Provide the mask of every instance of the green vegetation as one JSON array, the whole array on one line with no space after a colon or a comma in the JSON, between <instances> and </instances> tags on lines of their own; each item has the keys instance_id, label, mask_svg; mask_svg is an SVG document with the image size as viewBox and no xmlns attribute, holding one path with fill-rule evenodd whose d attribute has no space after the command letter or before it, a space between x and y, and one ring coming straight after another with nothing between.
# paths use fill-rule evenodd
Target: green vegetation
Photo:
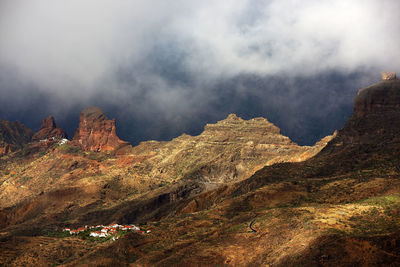
<instances>
[{"instance_id":1,"label":"green vegetation","mask_svg":"<svg viewBox=\"0 0 400 267\"><path fill-rule=\"evenodd\" d=\"M163 181L157 185L159 186L157 187L162 187L170 184L170 182L168 181Z\"/></svg>"},{"instance_id":2,"label":"green vegetation","mask_svg":"<svg viewBox=\"0 0 400 267\"><path fill-rule=\"evenodd\" d=\"M395 195L391 195L376 197L371 198L360 201L360 203L377 206L386 207L390 207L396 204L396 203L400 203L400 194L393 194Z\"/></svg>"},{"instance_id":3,"label":"green vegetation","mask_svg":"<svg viewBox=\"0 0 400 267\"><path fill-rule=\"evenodd\" d=\"M399 232L400 226L400 194L394 194L385 196L375 197L363 200L358 203L365 204L375 206L375 207L368 211L366 211L361 214L350 217L350 224L352 228L351 234L356 236L360 236L382 234L395 233Z\"/></svg>"},{"instance_id":4,"label":"green vegetation","mask_svg":"<svg viewBox=\"0 0 400 267\"><path fill-rule=\"evenodd\" d=\"M91 151L91 152L86 153L86 157L91 160L102 161L108 158L108 155L104 153L99 152L95 152Z\"/></svg>"},{"instance_id":5,"label":"green vegetation","mask_svg":"<svg viewBox=\"0 0 400 267\"><path fill-rule=\"evenodd\" d=\"M59 151L66 154L77 155L82 154L82 151L80 147L71 145L70 143L66 143L62 145L61 145L58 147Z\"/></svg>"},{"instance_id":6,"label":"green vegetation","mask_svg":"<svg viewBox=\"0 0 400 267\"><path fill-rule=\"evenodd\" d=\"M381 234L385 234L399 232L400 226L400 220L399 216L388 215L384 213L377 212L375 209L365 214L359 216L355 216L351 217L352 234L356 236L360 236Z\"/></svg>"},{"instance_id":7,"label":"green vegetation","mask_svg":"<svg viewBox=\"0 0 400 267\"><path fill-rule=\"evenodd\" d=\"M42 157L47 154L47 151L41 151L38 155L38 157Z\"/></svg>"},{"instance_id":8,"label":"green vegetation","mask_svg":"<svg viewBox=\"0 0 400 267\"><path fill-rule=\"evenodd\" d=\"M228 233L241 233L246 232L246 229L248 229L246 224L242 223L241 224L237 224L232 226L225 231Z\"/></svg>"},{"instance_id":9,"label":"green vegetation","mask_svg":"<svg viewBox=\"0 0 400 267\"><path fill-rule=\"evenodd\" d=\"M57 231L46 229L45 228L42 232L43 237L44 236L54 237L63 238L72 236L67 232L65 231Z\"/></svg>"},{"instance_id":10,"label":"green vegetation","mask_svg":"<svg viewBox=\"0 0 400 267\"><path fill-rule=\"evenodd\" d=\"M20 150L16 153L17 157L24 157L29 155L33 153L34 152L36 152L28 145L25 146Z\"/></svg>"},{"instance_id":11,"label":"green vegetation","mask_svg":"<svg viewBox=\"0 0 400 267\"><path fill-rule=\"evenodd\" d=\"M33 178L30 176L24 176L20 178L19 180L20 181L18 182L25 183Z\"/></svg>"},{"instance_id":12,"label":"green vegetation","mask_svg":"<svg viewBox=\"0 0 400 267\"><path fill-rule=\"evenodd\" d=\"M245 200L239 201L241 200L234 200L228 208L224 216L230 219L238 215L242 212L251 210L251 207L248 201L249 200Z\"/></svg>"}]
</instances>

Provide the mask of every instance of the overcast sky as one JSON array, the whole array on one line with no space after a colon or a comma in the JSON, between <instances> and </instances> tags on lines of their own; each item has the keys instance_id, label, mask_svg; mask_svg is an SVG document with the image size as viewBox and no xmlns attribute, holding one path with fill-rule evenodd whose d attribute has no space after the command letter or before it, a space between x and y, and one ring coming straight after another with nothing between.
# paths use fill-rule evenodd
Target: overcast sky
<instances>
[{"instance_id":1,"label":"overcast sky","mask_svg":"<svg viewBox=\"0 0 400 267\"><path fill-rule=\"evenodd\" d=\"M19 120L35 130L39 129L41 119L50 114L72 135L76 128L80 109L89 105L99 105L109 117L117 117L119 134L133 143L149 139L169 139L183 133L198 134L206 122L215 122L233 112L245 118L260 116L266 117L281 128L282 132L301 144L309 144L343 126L352 109L352 98L358 89L380 80L380 70L400 71L400 17L400 0L268 0L217 1L159 0L67 0L40 0L34 1L0 0L0 119Z\"/></svg>"}]
</instances>

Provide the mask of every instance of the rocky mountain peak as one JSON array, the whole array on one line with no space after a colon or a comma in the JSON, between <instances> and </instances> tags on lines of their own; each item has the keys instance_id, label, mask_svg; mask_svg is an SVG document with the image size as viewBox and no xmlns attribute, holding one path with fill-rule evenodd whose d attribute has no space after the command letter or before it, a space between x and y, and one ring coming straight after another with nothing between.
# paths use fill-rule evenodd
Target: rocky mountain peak
<instances>
[{"instance_id":1,"label":"rocky mountain peak","mask_svg":"<svg viewBox=\"0 0 400 267\"><path fill-rule=\"evenodd\" d=\"M119 139L116 133L116 123L115 119L109 120L103 112L99 107L88 107L83 110L80 115L80 120L78 129L77 129L73 139L73 143L79 146L84 150L89 151L114 151L129 145L129 143L125 141Z\"/></svg>"},{"instance_id":2,"label":"rocky mountain peak","mask_svg":"<svg viewBox=\"0 0 400 267\"><path fill-rule=\"evenodd\" d=\"M40 129L32 138L33 141L46 140L46 139L55 138L67 138L67 134L60 128L57 125L53 116L50 116L42 120L42 124Z\"/></svg>"},{"instance_id":3,"label":"rocky mountain peak","mask_svg":"<svg viewBox=\"0 0 400 267\"><path fill-rule=\"evenodd\" d=\"M107 119L107 118L101 109L102 108L97 107L93 106L95 107L87 107L82 110L81 115L82 116L89 118L98 119Z\"/></svg>"},{"instance_id":4,"label":"rocky mountain peak","mask_svg":"<svg viewBox=\"0 0 400 267\"><path fill-rule=\"evenodd\" d=\"M243 121L243 119L239 117L235 114L231 113L232 114L229 114L227 118L222 121L225 121L227 122L232 121Z\"/></svg>"},{"instance_id":5,"label":"rocky mountain peak","mask_svg":"<svg viewBox=\"0 0 400 267\"><path fill-rule=\"evenodd\" d=\"M247 177L264 166L280 162L295 162L304 160L311 157L320 151L331 138L327 138L313 147L299 146L288 138L280 133L280 129L264 118L256 118L245 120L231 113L227 118L212 124L207 124L202 133L196 136L192 136L185 134L168 142L159 142L153 141L143 142L131 150L139 162L133 165L141 171L140 177L151 177L151 179L164 179L170 181L177 179L192 179L214 183L223 183L242 179ZM144 167L148 172L142 171Z\"/></svg>"},{"instance_id":6,"label":"rocky mountain peak","mask_svg":"<svg viewBox=\"0 0 400 267\"><path fill-rule=\"evenodd\" d=\"M281 142L286 143L292 143L289 138L280 135L280 129L274 125L264 118L255 118L248 120L244 120L236 115L231 113L227 118L218 122L214 124L206 124L204 131L201 135L202 136L209 140L224 139L222 140L231 139L238 139L242 140L254 138L256 135L258 140L269 143Z\"/></svg>"},{"instance_id":7,"label":"rocky mountain peak","mask_svg":"<svg viewBox=\"0 0 400 267\"><path fill-rule=\"evenodd\" d=\"M55 128L57 127L55 121L54 117L52 116L48 116L48 117L43 120L42 119L42 124L41 129L48 128Z\"/></svg>"}]
</instances>

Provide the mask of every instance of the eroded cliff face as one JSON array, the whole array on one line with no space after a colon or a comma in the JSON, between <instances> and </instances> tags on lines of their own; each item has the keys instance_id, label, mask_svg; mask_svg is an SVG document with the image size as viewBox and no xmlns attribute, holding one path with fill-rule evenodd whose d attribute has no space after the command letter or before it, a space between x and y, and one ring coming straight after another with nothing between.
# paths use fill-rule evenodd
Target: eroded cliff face
<instances>
[{"instance_id":1,"label":"eroded cliff face","mask_svg":"<svg viewBox=\"0 0 400 267\"><path fill-rule=\"evenodd\" d=\"M86 151L95 151L100 152L114 151L126 146L129 146L129 142L123 141L119 139L116 133L116 124L115 119L109 120L105 115L101 109L97 107L90 107L83 110L80 115L80 120L78 129L77 129L73 139L73 143L79 146Z\"/></svg>"},{"instance_id":2,"label":"eroded cliff face","mask_svg":"<svg viewBox=\"0 0 400 267\"><path fill-rule=\"evenodd\" d=\"M366 116L369 114L376 114L385 112L396 111L400 108L400 79L393 79L391 80L384 80L378 83L363 89L359 90L354 102L354 112L357 117L361 117Z\"/></svg>"},{"instance_id":3,"label":"eroded cliff face","mask_svg":"<svg viewBox=\"0 0 400 267\"><path fill-rule=\"evenodd\" d=\"M22 147L30 142L33 135L33 131L25 126L21 122L15 121L17 122L12 122L0 120L0 155L9 153L17 150L22 148Z\"/></svg>"},{"instance_id":4,"label":"eroded cliff face","mask_svg":"<svg viewBox=\"0 0 400 267\"><path fill-rule=\"evenodd\" d=\"M42 120L42 124L40 130L32 136L32 141L48 140L47 139L55 138L58 139L67 138L67 134L62 129L58 127L55 121L54 117L50 116Z\"/></svg>"},{"instance_id":5,"label":"eroded cliff face","mask_svg":"<svg viewBox=\"0 0 400 267\"><path fill-rule=\"evenodd\" d=\"M338 137L335 141L337 147L345 146L350 147L354 146L374 144L378 148L382 148L387 147L390 151L392 146L387 145L391 143L396 144L400 141L398 134L399 129L400 107L400 79L393 79L391 80L384 80L378 83L360 90L354 100L354 113L347 122L342 130L339 131Z\"/></svg>"}]
</instances>

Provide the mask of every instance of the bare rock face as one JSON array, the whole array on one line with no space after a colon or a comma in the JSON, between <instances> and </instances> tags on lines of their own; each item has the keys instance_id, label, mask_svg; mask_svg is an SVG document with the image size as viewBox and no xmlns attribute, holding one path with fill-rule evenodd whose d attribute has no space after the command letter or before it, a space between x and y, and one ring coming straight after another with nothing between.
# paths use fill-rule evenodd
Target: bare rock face
<instances>
[{"instance_id":1,"label":"bare rock face","mask_svg":"<svg viewBox=\"0 0 400 267\"><path fill-rule=\"evenodd\" d=\"M116 134L116 126L115 119L109 120L105 115L101 109L97 107L90 107L86 108L81 112L79 126L74 136L73 140L73 144L79 145L83 150L88 151L114 151L126 146L130 146L129 142L124 141L120 140Z\"/></svg>"},{"instance_id":2,"label":"bare rock face","mask_svg":"<svg viewBox=\"0 0 400 267\"><path fill-rule=\"evenodd\" d=\"M13 122L0 120L0 155L9 153L17 150L22 148L22 147L30 142L33 135L33 131L25 126L20 122Z\"/></svg>"},{"instance_id":3,"label":"bare rock face","mask_svg":"<svg viewBox=\"0 0 400 267\"><path fill-rule=\"evenodd\" d=\"M54 117L50 116L42 120L42 125L39 131L32 137L32 141L46 140L47 139L56 138L58 139L67 138L67 135L61 128L57 127L56 123L55 122Z\"/></svg>"},{"instance_id":4,"label":"bare rock face","mask_svg":"<svg viewBox=\"0 0 400 267\"><path fill-rule=\"evenodd\" d=\"M388 80L382 81L378 83L363 89L359 90L354 102L354 111L355 115L361 117L367 114L385 112L393 110L397 111L400 107L400 80L396 79L392 80Z\"/></svg>"},{"instance_id":5,"label":"bare rock face","mask_svg":"<svg viewBox=\"0 0 400 267\"><path fill-rule=\"evenodd\" d=\"M386 153L398 147L399 139L398 134L400 130L400 79L382 81L366 88L360 90L354 100L354 112L343 128L339 132L338 136L331 145L336 146L339 150L343 150L343 147L372 146L374 150L378 149L382 149L381 153Z\"/></svg>"},{"instance_id":6,"label":"bare rock face","mask_svg":"<svg viewBox=\"0 0 400 267\"><path fill-rule=\"evenodd\" d=\"M396 78L396 73L394 72L384 71L386 72L382 72L382 80L395 80Z\"/></svg>"}]
</instances>

